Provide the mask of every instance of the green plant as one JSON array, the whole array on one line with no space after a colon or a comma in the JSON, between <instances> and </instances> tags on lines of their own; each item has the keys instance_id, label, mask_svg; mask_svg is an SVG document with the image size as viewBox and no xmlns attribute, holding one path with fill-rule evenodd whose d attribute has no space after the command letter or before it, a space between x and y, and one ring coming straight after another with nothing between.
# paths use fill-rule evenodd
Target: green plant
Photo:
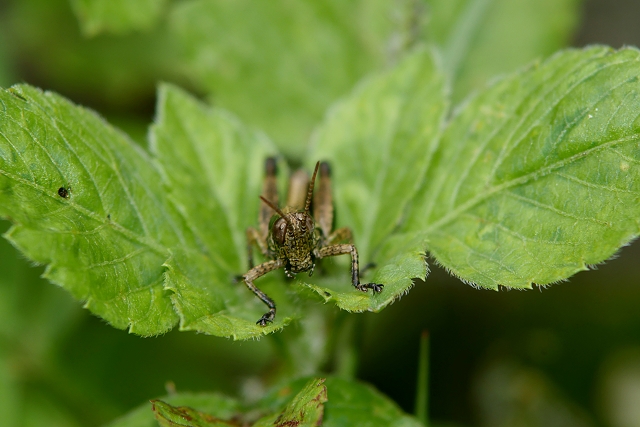
<instances>
[{"instance_id":1,"label":"green plant","mask_svg":"<svg viewBox=\"0 0 640 427\"><path fill-rule=\"evenodd\" d=\"M240 340L269 335L280 347L279 387L252 405L227 396L176 395L154 406L164 426L185 404L227 420L240 412L257 411L258 426L288 421L312 425L322 418L324 401L346 402L362 410L348 413L352 421L341 421L339 403L325 417L326 424L420 425L377 392L354 381L353 319L321 305L329 302L348 312L380 311L411 289L414 280L427 278L425 251L462 280L483 288L525 288L557 282L606 259L638 235L640 136L640 53L632 48L617 50L601 46L562 51L485 86L485 79L561 47L573 24L574 1L496 1L318 2L276 3L192 1L180 3L146 2L147 15L110 1L72 1L86 34L150 27L152 18L167 8L167 33L174 37L164 54L181 58L182 74L226 109L207 105L173 84L160 84L155 117L145 149L90 110L76 106L58 94L18 84L0 92L0 214L15 224L4 236L31 260L46 267L44 277L70 291L85 307L117 328L148 337L175 328ZM279 302L278 319L266 328L255 325L264 308L234 277L247 269L245 229L256 224L264 158L281 153L309 168L319 159L332 161L338 226L351 226L362 260L378 264L366 280L386 285L379 296L351 290L345 268L326 265L326 276L287 284L276 274L261 279L260 287ZM148 406L113 425L142 425L153 416ZM517 49L509 49L510 36L521 29L535 42L522 38ZM192 411L198 425L225 425ZM155 47L168 39L165 34L143 42ZM156 52L153 64L168 61ZM520 26L518 18L540 21ZM335 369L322 383L328 364ZM298 322L295 332L280 332ZM453 112L450 105L466 98ZM527 8L546 12L532 16Z\"/></svg>"}]
</instances>

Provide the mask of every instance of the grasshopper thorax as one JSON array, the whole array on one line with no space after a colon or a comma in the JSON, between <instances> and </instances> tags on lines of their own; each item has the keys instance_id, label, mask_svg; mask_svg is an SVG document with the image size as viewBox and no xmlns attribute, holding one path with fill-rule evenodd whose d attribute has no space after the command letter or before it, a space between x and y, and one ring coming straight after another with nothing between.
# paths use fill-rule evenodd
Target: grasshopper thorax
<instances>
[{"instance_id":1,"label":"grasshopper thorax","mask_svg":"<svg viewBox=\"0 0 640 427\"><path fill-rule=\"evenodd\" d=\"M282 258L287 260L287 269L294 273L308 271L314 267L314 259L313 252L315 248L316 242L314 229L315 225L313 220L310 215L305 212L290 212L275 220L272 227L269 242L272 249L276 254L278 258Z\"/></svg>"}]
</instances>

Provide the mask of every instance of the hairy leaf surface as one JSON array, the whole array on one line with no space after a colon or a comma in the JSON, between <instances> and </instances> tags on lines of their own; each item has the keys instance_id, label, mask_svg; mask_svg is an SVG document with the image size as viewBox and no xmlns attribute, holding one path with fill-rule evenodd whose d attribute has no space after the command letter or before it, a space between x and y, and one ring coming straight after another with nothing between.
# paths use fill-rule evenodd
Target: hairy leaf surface
<instances>
[{"instance_id":1,"label":"hairy leaf surface","mask_svg":"<svg viewBox=\"0 0 640 427\"><path fill-rule=\"evenodd\" d=\"M260 419L253 427L284 427L288 426L313 427L323 425L324 407L327 400L327 389L324 379L319 379L315 378L308 381L304 386L284 408L281 412Z\"/></svg>"},{"instance_id":2,"label":"hairy leaf surface","mask_svg":"<svg viewBox=\"0 0 640 427\"><path fill-rule=\"evenodd\" d=\"M151 402L153 411L160 427L229 427L238 426L235 422L229 421L229 422L199 411L187 406L173 406L160 400L155 400Z\"/></svg>"},{"instance_id":3,"label":"hairy leaf surface","mask_svg":"<svg viewBox=\"0 0 640 427\"><path fill-rule=\"evenodd\" d=\"M370 385L357 381L335 377L327 377L324 383L327 390L327 400L324 406L324 416L322 426L327 427L360 426L387 426L418 427L422 425L415 418L404 413L396 404ZM272 410L276 410L291 401L292 396L303 394L299 390L309 390L309 385L313 383L303 378L285 386L274 389L261 401L260 406Z\"/></svg>"},{"instance_id":4,"label":"hairy leaf surface","mask_svg":"<svg viewBox=\"0 0 640 427\"><path fill-rule=\"evenodd\" d=\"M562 52L525 72L501 81L468 102L449 123L416 202L407 228L424 232L429 250L439 262L463 279L483 287L495 288L499 285L522 287L555 282L608 258L640 233L640 55L637 49L612 50L604 47Z\"/></svg>"},{"instance_id":5,"label":"hairy leaf surface","mask_svg":"<svg viewBox=\"0 0 640 427\"><path fill-rule=\"evenodd\" d=\"M155 161L145 152L94 114L50 93L43 93L27 86L17 86L0 94L0 213L17 224L5 235L33 260L47 265L45 277L66 288L88 308L114 325L142 335L158 334L168 330L179 321L182 329L240 338L255 336L280 328L290 320L286 316L287 298L279 288L273 291L283 303L280 320L265 329L254 324L265 309L243 285L234 283L234 276L244 272L243 227L252 222L248 212L256 211L264 156L274 151L265 138L247 131L225 114L210 110L175 89L166 86L161 94L160 113L153 134ZM176 122L181 113L188 113L189 118Z\"/></svg>"},{"instance_id":6,"label":"hairy leaf surface","mask_svg":"<svg viewBox=\"0 0 640 427\"><path fill-rule=\"evenodd\" d=\"M153 412L166 411L181 407L202 414L215 415L218 420L231 420L235 416L242 412L243 408L241 404L237 399L217 393L179 393L169 396L164 396L159 400L155 400L155 408L148 402L108 424L108 427L157 427L159 423Z\"/></svg>"},{"instance_id":7,"label":"hairy leaf surface","mask_svg":"<svg viewBox=\"0 0 640 427\"><path fill-rule=\"evenodd\" d=\"M93 113L75 106L58 96L25 86L18 86L0 93L0 110L2 126L0 137L0 211L3 216L9 216L16 225L5 235L34 261L48 265L45 275L50 280L67 288L76 298L86 301L85 306L117 327L145 335L161 333L171 328L177 319L163 288L163 263L169 256L168 247L195 243L178 212L163 199L160 176L150 164L148 156L121 133L110 127ZM68 198L60 197L60 188L67 189Z\"/></svg>"}]
</instances>

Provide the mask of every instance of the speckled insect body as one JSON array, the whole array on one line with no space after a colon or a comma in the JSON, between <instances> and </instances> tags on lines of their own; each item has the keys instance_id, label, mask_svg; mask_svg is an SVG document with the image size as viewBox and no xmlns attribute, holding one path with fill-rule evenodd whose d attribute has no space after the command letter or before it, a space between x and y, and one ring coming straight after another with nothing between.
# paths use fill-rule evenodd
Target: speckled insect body
<instances>
[{"instance_id":1,"label":"speckled insect body","mask_svg":"<svg viewBox=\"0 0 640 427\"><path fill-rule=\"evenodd\" d=\"M315 225L313 220L309 215L304 212L289 212L283 211L281 216L274 223L268 238L268 245L270 252L277 258L286 260L284 267L287 277L294 277L296 273L309 271L309 275L312 275L315 265L314 250L318 240L315 230Z\"/></svg>"},{"instance_id":2,"label":"speckled insect body","mask_svg":"<svg viewBox=\"0 0 640 427\"><path fill-rule=\"evenodd\" d=\"M71 189L70 187L66 188L64 187L60 187L58 190L58 195L61 197L66 199L70 197L70 193Z\"/></svg>"},{"instance_id":3,"label":"speckled insect body","mask_svg":"<svg viewBox=\"0 0 640 427\"><path fill-rule=\"evenodd\" d=\"M364 284L360 283L358 253L356 248L351 242L351 230L343 227L332 232L333 212L329 163L317 163L310 183L305 171L296 171L291 177L286 207L282 210L278 206L278 195L276 183L276 161L272 158L268 158L265 165L266 172L262 195L263 204L259 211L259 229L251 228L247 229L249 271L242 276L247 287L270 308L256 323L263 326L274 320L276 312L275 302L252 283L260 277L275 269L284 268L287 277L294 277L296 273L306 272L312 276L317 259L350 253L352 261L352 283L355 288L364 292L371 288L374 292L381 292L384 285L372 283ZM253 245L258 247L261 252L269 261L253 266ZM320 187L314 196L314 186L318 170L320 170ZM312 198L314 207L312 217L310 213ZM349 241L349 243L338 243L342 241Z\"/></svg>"}]
</instances>

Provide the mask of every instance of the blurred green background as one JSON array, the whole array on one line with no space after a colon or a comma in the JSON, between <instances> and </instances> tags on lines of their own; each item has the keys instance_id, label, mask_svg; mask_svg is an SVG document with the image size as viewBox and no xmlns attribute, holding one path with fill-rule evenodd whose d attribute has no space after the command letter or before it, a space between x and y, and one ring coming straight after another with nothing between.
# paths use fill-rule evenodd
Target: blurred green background
<instances>
[{"instance_id":1,"label":"blurred green background","mask_svg":"<svg viewBox=\"0 0 640 427\"><path fill-rule=\"evenodd\" d=\"M640 426L640 243L621 249L619 255L593 271L580 273L563 283L531 291L480 291L467 286L430 262L431 273L425 283L418 283L410 294L379 314L362 314L366 327L358 375L387 394L409 413L413 411L419 335L428 329L431 339L430 417L442 425L479 426ZM189 333L172 332L160 337L143 339L114 329L85 310L64 291L39 278L44 267L34 267L4 240L0 240L0 418L2 426L86 426L103 424L151 398L164 394L166 387L196 391L214 390L254 398L261 393L259 380L275 366L273 340L239 342ZM156 81L171 81L234 110L234 98L208 92L200 79L189 73L189 62L177 58L198 58L161 30L165 22L147 31L120 36L100 34L85 39L71 5L82 3L63 0L0 0L0 87L23 82L55 91L96 110L144 145L146 130L154 115ZM589 0L580 5L580 21L571 41L572 46L601 43L613 46L640 45L640 2L636 0ZM354 57L350 68L332 81L352 82L383 61L373 47L367 57L345 50L344 57ZM288 131L274 136L278 141L300 136L341 87L335 87L302 118L303 124L277 123ZM288 102L304 96L308 88L301 88ZM291 148L288 154L300 156L302 150ZM2 221L0 231L8 230L9 222ZM267 121L264 117L254 120L257 125ZM363 46L375 45L366 37ZM247 83L249 89L261 81Z\"/></svg>"}]
</instances>

